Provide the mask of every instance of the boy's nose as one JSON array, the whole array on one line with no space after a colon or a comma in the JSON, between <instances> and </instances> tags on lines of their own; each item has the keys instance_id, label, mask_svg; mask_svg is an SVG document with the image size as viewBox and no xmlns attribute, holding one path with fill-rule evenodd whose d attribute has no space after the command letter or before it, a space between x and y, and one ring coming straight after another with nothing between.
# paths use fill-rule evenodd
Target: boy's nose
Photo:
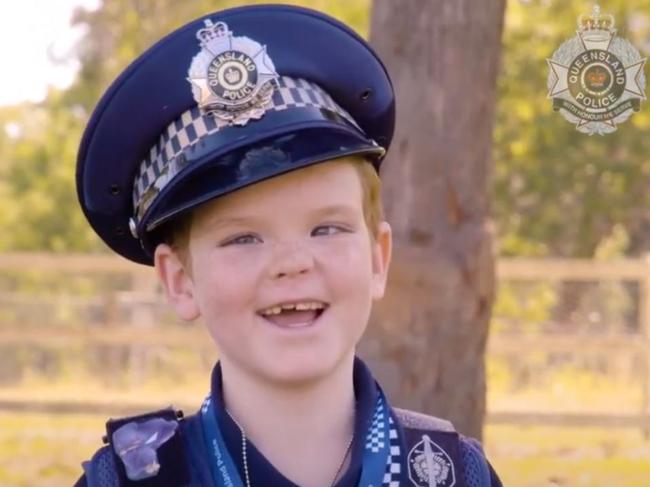
<instances>
[{"instance_id":1,"label":"boy's nose","mask_svg":"<svg viewBox=\"0 0 650 487\"><path fill-rule=\"evenodd\" d=\"M272 278L290 277L305 273L314 267L314 258L308 246L303 243L294 241L276 244L276 251L273 256L270 267L270 274Z\"/></svg>"}]
</instances>

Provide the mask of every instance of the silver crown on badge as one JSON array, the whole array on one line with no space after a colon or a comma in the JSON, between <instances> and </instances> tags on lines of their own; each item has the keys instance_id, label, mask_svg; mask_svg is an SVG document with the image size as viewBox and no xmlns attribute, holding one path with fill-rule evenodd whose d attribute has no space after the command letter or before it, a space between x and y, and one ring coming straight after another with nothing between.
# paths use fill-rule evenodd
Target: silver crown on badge
<instances>
[{"instance_id":1,"label":"silver crown on badge","mask_svg":"<svg viewBox=\"0 0 650 487\"><path fill-rule=\"evenodd\" d=\"M591 14L582 14L578 17L577 26L577 33L583 41L587 49L594 48L607 49L613 36L617 33L614 16L610 14L602 14L601 9L599 5L594 5L593 10Z\"/></svg>"},{"instance_id":2,"label":"silver crown on badge","mask_svg":"<svg viewBox=\"0 0 650 487\"><path fill-rule=\"evenodd\" d=\"M213 116L234 125L245 125L249 120L261 118L269 107L278 76L273 63L267 53L266 47L251 39L243 36L235 37L224 22L213 22L207 19L204 27L197 31L196 35L202 49L192 60L187 79L191 83L193 96L202 112Z\"/></svg>"}]
</instances>

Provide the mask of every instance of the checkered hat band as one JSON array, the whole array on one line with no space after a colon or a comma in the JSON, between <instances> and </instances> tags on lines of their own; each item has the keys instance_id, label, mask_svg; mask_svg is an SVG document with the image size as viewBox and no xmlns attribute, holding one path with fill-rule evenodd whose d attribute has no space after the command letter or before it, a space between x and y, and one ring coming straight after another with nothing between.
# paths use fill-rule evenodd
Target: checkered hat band
<instances>
[{"instance_id":1,"label":"checkered hat band","mask_svg":"<svg viewBox=\"0 0 650 487\"><path fill-rule=\"evenodd\" d=\"M134 182L133 197L136 219L147 210L140 205L150 206L151 201L143 201L143 197L154 185L159 192L168 183L170 178L167 173L168 165L187 148L192 146L204 138L230 126L229 122L210 115L203 114L197 106L184 113L163 132L157 144L151 148L150 152L142 162ZM358 129L361 130L351 116L342 108L323 90L317 85L306 80L287 77L280 77L266 112L287 110L304 107L313 107L326 110L341 117Z\"/></svg>"}]
</instances>

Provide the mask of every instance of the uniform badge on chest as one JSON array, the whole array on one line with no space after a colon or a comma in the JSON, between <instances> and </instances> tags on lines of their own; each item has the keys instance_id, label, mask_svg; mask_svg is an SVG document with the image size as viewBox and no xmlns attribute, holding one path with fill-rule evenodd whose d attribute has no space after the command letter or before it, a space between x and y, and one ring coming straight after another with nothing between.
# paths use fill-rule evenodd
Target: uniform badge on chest
<instances>
[{"instance_id":1,"label":"uniform badge on chest","mask_svg":"<svg viewBox=\"0 0 650 487\"><path fill-rule=\"evenodd\" d=\"M409 453L407 458L409 478L415 487L454 487L456 484L456 475L454 465L449 455L435 442L427 435L423 435L421 441L415 444Z\"/></svg>"}]
</instances>

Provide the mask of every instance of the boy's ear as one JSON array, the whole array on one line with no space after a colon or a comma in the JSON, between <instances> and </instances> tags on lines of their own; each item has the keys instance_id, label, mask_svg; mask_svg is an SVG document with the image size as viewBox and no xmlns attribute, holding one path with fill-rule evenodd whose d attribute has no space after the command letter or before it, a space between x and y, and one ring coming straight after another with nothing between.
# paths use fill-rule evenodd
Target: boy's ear
<instances>
[{"instance_id":1,"label":"boy's ear","mask_svg":"<svg viewBox=\"0 0 650 487\"><path fill-rule=\"evenodd\" d=\"M392 231L388 222L384 221L379 224L376 240L372 244L372 252L373 290L373 298L378 299L382 298L385 291L388 272L391 259L392 247Z\"/></svg>"},{"instance_id":2,"label":"boy's ear","mask_svg":"<svg viewBox=\"0 0 650 487\"><path fill-rule=\"evenodd\" d=\"M168 301L175 310L178 316L185 321L190 321L194 320L200 316L200 310L196 302L194 292L194 287L190 272L186 268L177 252L167 244L159 244L156 248L154 256L155 267L167 297Z\"/></svg>"}]
</instances>

